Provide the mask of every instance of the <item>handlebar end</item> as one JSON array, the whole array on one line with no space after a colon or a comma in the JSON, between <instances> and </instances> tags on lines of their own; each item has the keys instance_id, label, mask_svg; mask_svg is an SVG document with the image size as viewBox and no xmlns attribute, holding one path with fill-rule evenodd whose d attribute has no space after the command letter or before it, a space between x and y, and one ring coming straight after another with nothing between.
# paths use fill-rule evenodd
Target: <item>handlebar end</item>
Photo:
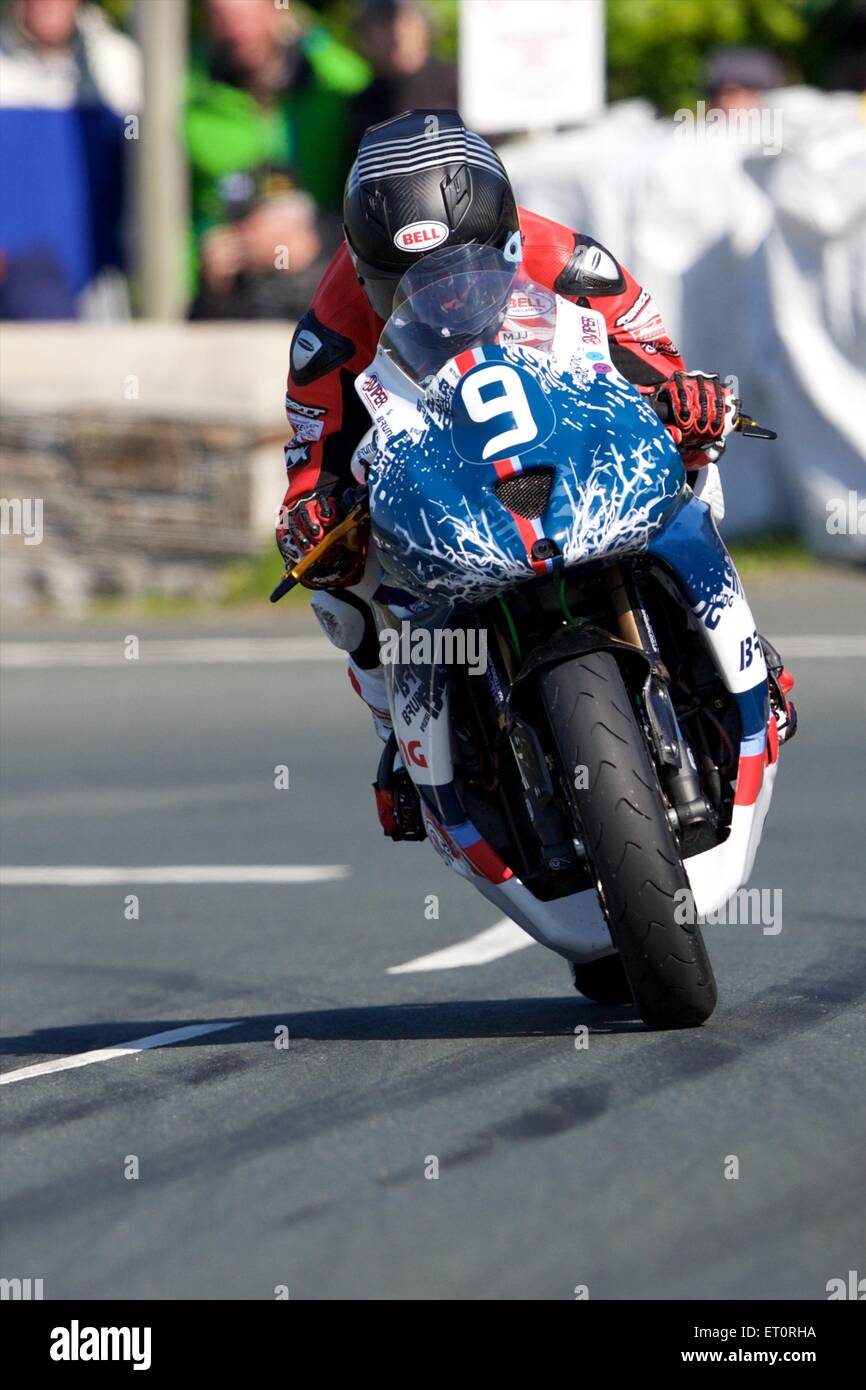
<instances>
[{"instance_id":1,"label":"handlebar end","mask_svg":"<svg viewBox=\"0 0 866 1390\"><path fill-rule=\"evenodd\" d=\"M299 581L290 574L286 574L270 594L269 599L270 603L276 603L284 596L296 586Z\"/></svg>"}]
</instances>

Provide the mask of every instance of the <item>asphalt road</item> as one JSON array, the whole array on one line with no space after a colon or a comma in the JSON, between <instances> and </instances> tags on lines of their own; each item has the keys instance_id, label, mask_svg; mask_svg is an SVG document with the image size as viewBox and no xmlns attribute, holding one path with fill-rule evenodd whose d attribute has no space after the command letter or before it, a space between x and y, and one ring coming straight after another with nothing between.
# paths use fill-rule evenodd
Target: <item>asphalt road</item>
<instances>
[{"instance_id":1,"label":"asphalt road","mask_svg":"<svg viewBox=\"0 0 866 1390\"><path fill-rule=\"evenodd\" d=\"M584 1004L570 989L565 964L535 945L481 966L389 975L388 969L490 928L496 914L424 846L394 846L379 838L369 786L377 754L365 714L335 661L168 664L148 661L146 632L140 661L101 667L59 664L3 672L2 854L5 866L348 865L349 878L301 884L22 886L4 888L2 1023L6 1072L178 1028L232 1021L230 1029L2 1087L3 1276L43 1278L45 1298L272 1298L280 1285L295 1299L571 1299L580 1284L595 1298L824 1298L827 1280L866 1268L863 1066L866 1041L866 919L863 860L866 659L794 660L803 732L783 755L776 796L752 884L783 891L783 931L771 937L752 925L706 929L722 997L716 1015L698 1032L651 1035L632 1012ZM758 623L768 634L863 633L863 581L842 577L760 588L752 597ZM282 633L287 623L269 614L258 635ZM124 918L124 899L139 895L139 920ZM274 788L276 765L289 766L289 789ZM429 894L439 895L439 919L424 915ZM588 1024L588 1047L576 1049L574 1029ZM41 634L46 653L60 634Z\"/></svg>"}]
</instances>

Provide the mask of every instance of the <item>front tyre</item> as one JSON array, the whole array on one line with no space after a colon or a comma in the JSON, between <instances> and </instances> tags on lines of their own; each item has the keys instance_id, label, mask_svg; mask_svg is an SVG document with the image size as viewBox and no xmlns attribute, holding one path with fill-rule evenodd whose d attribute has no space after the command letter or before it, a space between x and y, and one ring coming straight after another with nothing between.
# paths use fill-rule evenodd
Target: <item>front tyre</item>
<instances>
[{"instance_id":1,"label":"front tyre","mask_svg":"<svg viewBox=\"0 0 866 1390\"><path fill-rule=\"evenodd\" d=\"M660 785L615 658L607 651L589 653L544 672L538 682L561 764L562 778L586 852L595 874L603 910L639 1012L650 1027L662 1029L696 1027L712 1015L717 996L713 973L699 928L675 921L676 893L689 892L689 884L665 808Z\"/></svg>"}]
</instances>

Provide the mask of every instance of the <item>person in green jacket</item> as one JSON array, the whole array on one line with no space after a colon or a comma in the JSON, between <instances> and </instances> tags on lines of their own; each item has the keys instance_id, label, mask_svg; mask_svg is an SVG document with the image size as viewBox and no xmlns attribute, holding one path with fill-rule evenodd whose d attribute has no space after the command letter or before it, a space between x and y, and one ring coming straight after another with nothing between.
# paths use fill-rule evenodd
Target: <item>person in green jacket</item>
<instances>
[{"instance_id":1,"label":"person in green jacket","mask_svg":"<svg viewBox=\"0 0 866 1390\"><path fill-rule=\"evenodd\" d=\"M292 318L303 312L322 269L340 237L339 210L346 173L351 162L349 102L370 83L371 71L364 60L338 42L318 24L302 29L289 9L270 0L205 0L206 45L190 76L185 113L185 136L190 165L193 225L192 317Z\"/></svg>"}]
</instances>

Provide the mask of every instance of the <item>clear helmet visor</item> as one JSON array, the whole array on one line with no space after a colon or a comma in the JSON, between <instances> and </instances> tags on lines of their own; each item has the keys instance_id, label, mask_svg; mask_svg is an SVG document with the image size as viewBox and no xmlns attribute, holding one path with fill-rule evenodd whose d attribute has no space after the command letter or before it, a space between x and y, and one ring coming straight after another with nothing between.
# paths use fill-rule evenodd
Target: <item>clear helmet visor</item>
<instances>
[{"instance_id":1,"label":"clear helmet visor","mask_svg":"<svg viewBox=\"0 0 866 1390\"><path fill-rule=\"evenodd\" d=\"M465 348L496 333L504 317L520 269L519 234L516 249L510 245L504 249L474 244L445 248L429 253L403 276L394 295L394 310L384 331L382 341L415 374L433 372Z\"/></svg>"},{"instance_id":2,"label":"clear helmet visor","mask_svg":"<svg viewBox=\"0 0 866 1390\"><path fill-rule=\"evenodd\" d=\"M491 256L499 257L499 265L518 267L522 259L522 239L519 231L511 232L501 247L479 244L445 246L425 254L403 274L390 274L366 262L349 248L356 271L368 299L377 316L386 321L398 303L408 298L418 287L447 274L447 267L451 266L456 274L462 269L469 272L481 270L493 264ZM437 267L436 273L431 275L431 267Z\"/></svg>"}]
</instances>

